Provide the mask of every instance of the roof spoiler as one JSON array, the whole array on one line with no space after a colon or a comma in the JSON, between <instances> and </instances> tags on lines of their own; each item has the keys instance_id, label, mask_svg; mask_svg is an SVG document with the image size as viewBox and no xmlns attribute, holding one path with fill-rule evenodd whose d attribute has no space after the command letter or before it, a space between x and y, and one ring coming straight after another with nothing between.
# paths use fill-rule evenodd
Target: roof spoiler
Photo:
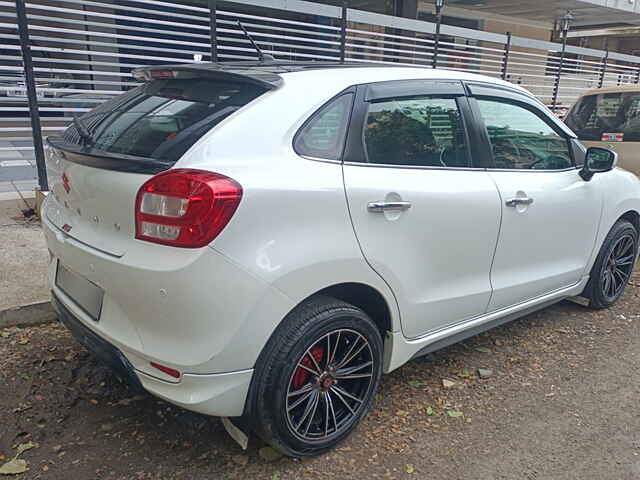
<instances>
[{"instance_id":1,"label":"roof spoiler","mask_svg":"<svg viewBox=\"0 0 640 480\"><path fill-rule=\"evenodd\" d=\"M171 65L160 65L156 66L139 68L132 70L132 74L135 79L139 81L147 81L167 79L209 78L216 80L249 84L259 86L268 90L272 90L278 88L282 83L282 78L278 74L256 68L244 67L241 64L199 63L193 64Z\"/></svg>"}]
</instances>

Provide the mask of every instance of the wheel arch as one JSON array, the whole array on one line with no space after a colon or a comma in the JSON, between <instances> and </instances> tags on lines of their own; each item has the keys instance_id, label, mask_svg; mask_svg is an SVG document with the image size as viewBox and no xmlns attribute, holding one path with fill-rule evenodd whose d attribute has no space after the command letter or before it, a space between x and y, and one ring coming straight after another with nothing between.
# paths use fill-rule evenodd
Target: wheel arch
<instances>
[{"instance_id":1,"label":"wheel arch","mask_svg":"<svg viewBox=\"0 0 640 480\"><path fill-rule=\"evenodd\" d=\"M391 310L389 304L382 294L375 288L363 283L355 282L345 282L327 287L315 293L303 301L303 302L316 295L324 295L332 297L353 305L364 311L373 321L378 326L383 341L388 331L394 331Z\"/></svg>"},{"instance_id":2,"label":"wheel arch","mask_svg":"<svg viewBox=\"0 0 640 480\"><path fill-rule=\"evenodd\" d=\"M640 214L635 210L628 210L619 217L616 221L622 220L626 220L630 222L634 227L639 234L640 232Z\"/></svg>"}]
</instances>

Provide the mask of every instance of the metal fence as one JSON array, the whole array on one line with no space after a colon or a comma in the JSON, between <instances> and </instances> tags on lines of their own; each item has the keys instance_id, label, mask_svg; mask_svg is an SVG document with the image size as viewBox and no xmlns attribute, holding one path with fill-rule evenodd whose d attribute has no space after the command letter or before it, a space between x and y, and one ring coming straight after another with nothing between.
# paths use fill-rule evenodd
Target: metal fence
<instances>
[{"instance_id":1,"label":"metal fence","mask_svg":"<svg viewBox=\"0 0 640 480\"><path fill-rule=\"evenodd\" d=\"M297 60L343 60L414 65L472 72L502 78L525 87L558 112L569 107L581 92L590 88L636 83L640 80L640 57L570 46L563 51L562 44L443 25L436 37L436 24L298 0L251 0L224 3L224 8L214 0L195 0L191 3L154 0L0 0L0 162L7 164L25 160L35 167L44 165L40 137L59 133L78 114L134 86L130 71L142 65L256 58L256 53L238 27L239 19L263 50L278 59ZM39 168L40 189L48 189L44 168Z\"/></svg>"}]
</instances>

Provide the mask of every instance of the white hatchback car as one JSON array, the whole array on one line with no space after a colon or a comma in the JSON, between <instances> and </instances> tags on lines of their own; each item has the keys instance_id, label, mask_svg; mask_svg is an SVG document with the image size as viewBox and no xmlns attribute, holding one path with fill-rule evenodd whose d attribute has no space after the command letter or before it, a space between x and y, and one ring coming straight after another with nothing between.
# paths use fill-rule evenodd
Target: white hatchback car
<instances>
[{"instance_id":1,"label":"white hatchback car","mask_svg":"<svg viewBox=\"0 0 640 480\"><path fill-rule=\"evenodd\" d=\"M320 63L246 62L152 67L134 72L145 83L84 115L60 137L48 139L48 165L57 180L43 207L43 226L51 254L50 285L60 318L84 344L135 384L176 405L209 415L239 418L234 425L253 430L286 454L297 456L319 454L346 437L369 410L381 376L409 360L573 295L584 295L595 309L609 306L622 295L636 259L640 205L640 180L615 166L615 154L605 149L584 149L573 133L529 93L506 82L466 73L418 68Z\"/></svg>"}]
</instances>

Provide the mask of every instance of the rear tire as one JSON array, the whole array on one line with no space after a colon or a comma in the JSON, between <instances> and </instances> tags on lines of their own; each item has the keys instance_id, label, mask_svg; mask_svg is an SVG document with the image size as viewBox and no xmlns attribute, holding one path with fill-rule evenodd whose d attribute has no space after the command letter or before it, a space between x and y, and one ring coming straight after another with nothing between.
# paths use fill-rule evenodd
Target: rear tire
<instances>
[{"instance_id":1,"label":"rear tire","mask_svg":"<svg viewBox=\"0 0 640 480\"><path fill-rule=\"evenodd\" d=\"M258 360L250 400L253 406L251 418L253 429L266 441L286 455L297 457L317 455L332 448L348 436L369 411L381 378L383 346L380 331L366 313L350 304L325 296L316 296L297 307L287 316L271 338Z\"/></svg>"},{"instance_id":2,"label":"rear tire","mask_svg":"<svg viewBox=\"0 0 640 480\"><path fill-rule=\"evenodd\" d=\"M618 220L614 225L605 239L590 274L590 278L583 294L589 301L589 306L594 309L603 309L615 304L623 294L632 272L636 260L638 244L638 233L634 226L627 220Z\"/></svg>"}]
</instances>

